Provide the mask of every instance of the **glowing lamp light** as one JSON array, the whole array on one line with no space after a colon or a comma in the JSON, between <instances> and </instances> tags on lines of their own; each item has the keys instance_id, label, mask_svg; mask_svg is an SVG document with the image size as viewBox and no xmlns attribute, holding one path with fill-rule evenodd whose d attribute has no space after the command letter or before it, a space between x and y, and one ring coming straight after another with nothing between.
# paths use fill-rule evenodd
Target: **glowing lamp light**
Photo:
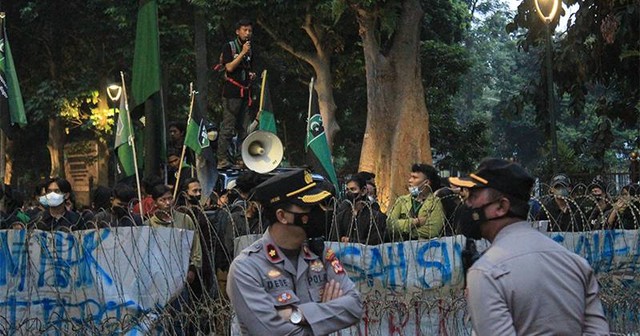
<instances>
[{"instance_id":1,"label":"glowing lamp light","mask_svg":"<svg viewBox=\"0 0 640 336\"><path fill-rule=\"evenodd\" d=\"M122 91L122 87L118 85L114 84L112 84L107 87L107 93L110 99L114 102L115 102L120 99L120 98Z\"/></svg>"},{"instance_id":2,"label":"glowing lamp light","mask_svg":"<svg viewBox=\"0 0 640 336\"><path fill-rule=\"evenodd\" d=\"M537 13L541 19L545 24L549 24L553 20L557 13L559 9L560 5L560 0L534 0L535 4ZM546 16L543 11L543 7L548 13Z\"/></svg>"}]
</instances>

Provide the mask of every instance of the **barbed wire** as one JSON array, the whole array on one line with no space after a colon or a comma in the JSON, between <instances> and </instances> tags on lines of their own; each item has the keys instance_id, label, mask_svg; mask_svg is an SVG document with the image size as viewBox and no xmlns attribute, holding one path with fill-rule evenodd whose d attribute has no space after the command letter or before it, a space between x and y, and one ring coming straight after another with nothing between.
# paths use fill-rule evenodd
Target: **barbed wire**
<instances>
[{"instance_id":1,"label":"barbed wire","mask_svg":"<svg viewBox=\"0 0 640 336\"><path fill-rule=\"evenodd\" d=\"M199 229L196 234L201 241L203 260L211 264L199 272L195 281L180 291L186 275L184 265L183 236L151 227L145 240L137 240L132 228L99 213L86 213L87 227L106 229L78 231L64 235L36 230L38 220L23 224L24 230L0 231L0 252L4 261L0 269L0 333L15 335L64 334L111 335L139 331L150 334L229 335L234 313L226 292L226 272L234 254L234 239L247 234L261 234L267 227L259 207L251 202L237 202L223 208L213 210L184 206L172 210L187 213ZM558 199L569 205L570 233L593 241L591 253L601 259L590 259L600 285L600 294L612 332L625 333L640 330L640 283L637 269L640 253L637 230L640 223L640 200L637 195L629 198L623 210L618 204L617 193L605 195L600 203L589 192L587 186L577 186L569 197L560 198L543 192L543 196L530 200L540 208L530 218L547 217L550 235L561 234L551 205ZM364 265L371 256L364 255L359 261L362 265L349 264L347 269L361 291L365 314L360 325L343 334L381 335L414 333L420 335L469 335L470 331L459 258L451 260L451 279L422 286L385 286L386 274L376 279ZM374 215L368 217L366 230L357 231L354 240L341 241L342 231L352 232L359 225L353 216L346 216L348 223L339 223L341 211L353 214L362 211L373 213L378 211L375 204L365 201L348 202L334 199L326 204L325 234L339 247L358 246L365 253L373 252L364 244L378 238L391 244L402 244L386 232L387 224ZM461 244L463 238L457 236L456 215L463 203L459 195L451 194L441 199L455 204L446 214L439 240L447 238ZM438 258L431 252L419 255L420 244L429 244L429 240L413 240L407 245L406 260ZM99 264L110 277L96 277L97 267L86 260L70 260L75 256L119 261L113 264ZM436 278L443 273L436 269L425 270L407 264L407 273ZM144 295L163 291L168 288L177 288L170 299L159 294L153 300ZM570 250L580 249L578 238L564 243ZM399 256L397 248L389 247L386 262ZM161 265L182 265L177 276ZM616 246L602 243L606 239L615 239L622 247L615 251ZM128 216L128 225L137 223L134 216ZM91 267L88 274L76 267ZM604 258L611 264L607 268L601 265ZM613 221L609 221L612 212L619 213ZM94 218L109 218L99 222Z\"/></svg>"}]
</instances>

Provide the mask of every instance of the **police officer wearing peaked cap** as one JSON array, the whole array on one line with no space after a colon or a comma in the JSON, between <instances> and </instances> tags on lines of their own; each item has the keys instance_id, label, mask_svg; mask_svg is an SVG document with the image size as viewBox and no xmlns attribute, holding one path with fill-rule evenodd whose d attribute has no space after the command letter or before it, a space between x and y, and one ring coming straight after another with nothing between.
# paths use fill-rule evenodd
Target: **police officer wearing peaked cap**
<instances>
[{"instance_id":1,"label":"police officer wearing peaked cap","mask_svg":"<svg viewBox=\"0 0 640 336\"><path fill-rule=\"evenodd\" d=\"M310 174L302 169L275 176L256 187L254 196L263 206L266 217L271 223L263 237L242 251L230 266L227 286L227 292L237 315L242 333L246 335L325 335L346 328L359 322L363 313L360 295L333 251L329 249L314 253L307 243L310 221L310 214L313 206L332 195L317 187Z\"/></svg>"}]
</instances>

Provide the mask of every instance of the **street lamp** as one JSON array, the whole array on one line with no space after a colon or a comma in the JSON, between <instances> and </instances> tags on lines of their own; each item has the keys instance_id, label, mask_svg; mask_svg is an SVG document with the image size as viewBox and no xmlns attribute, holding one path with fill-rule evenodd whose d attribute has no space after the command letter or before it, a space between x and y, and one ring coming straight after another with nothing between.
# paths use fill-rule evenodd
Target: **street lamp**
<instances>
[{"instance_id":1,"label":"street lamp","mask_svg":"<svg viewBox=\"0 0 640 336\"><path fill-rule=\"evenodd\" d=\"M556 127L555 102L555 98L553 88L552 59L552 54L551 23L557 14L560 4L560 0L535 0L536 12L544 23L546 27L546 61L547 83L547 96L548 110L550 121L550 126L552 146L552 165L553 175L557 174L557 142Z\"/></svg>"},{"instance_id":2,"label":"street lamp","mask_svg":"<svg viewBox=\"0 0 640 336\"><path fill-rule=\"evenodd\" d=\"M109 97L114 103L114 112L115 110L115 103L119 100L122 93L122 87L116 84L112 84L107 87L107 93Z\"/></svg>"},{"instance_id":3,"label":"street lamp","mask_svg":"<svg viewBox=\"0 0 640 336\"><path fill-rule=\"evenodd\" d=\"M116 84L112 84L107 87L107 94L110 99L113 103L113 115L115 119L115 114L116 110L117 102L120 98L122 93L122 87ZM118 170L114 171L114 182L116 179L117 171ZM116 165L117 168L120 165Z\"/></svg>"}]
</instances>

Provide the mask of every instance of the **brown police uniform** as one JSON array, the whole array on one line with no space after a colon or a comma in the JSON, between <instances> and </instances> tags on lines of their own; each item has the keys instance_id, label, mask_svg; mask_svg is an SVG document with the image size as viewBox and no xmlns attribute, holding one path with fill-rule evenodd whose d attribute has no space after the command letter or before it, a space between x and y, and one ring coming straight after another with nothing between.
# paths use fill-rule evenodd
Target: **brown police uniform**
<instances>
[{"instance_id":1,"label":"brown police uniform","mask_svg":"<svg viewBox=\"0 0 640 336\"><path fill-rule=\"evenodd\" d=\"M325 249L321 257L315 254L304 244L297 257L287 257L275 243L268 229L260 239L242 251L232 263L228 274L227 291L237 316L242 334L249 335L325 335L343 329L359 322L362 315L362 305L359 293L332 249ZM274 177L269 186L256 188L268 191L263 199L269 200L297 198L296 202L310 200L308 204L316 202L321 194L308 176L295 173ZM338 282L343 293L341 297L322 303L323 289L330 280ZM278 316L278 309L294 308L303 314L305 322L297 324ZM276 191L269 188L277 185Z\"/></svg>"}]
</instances>

